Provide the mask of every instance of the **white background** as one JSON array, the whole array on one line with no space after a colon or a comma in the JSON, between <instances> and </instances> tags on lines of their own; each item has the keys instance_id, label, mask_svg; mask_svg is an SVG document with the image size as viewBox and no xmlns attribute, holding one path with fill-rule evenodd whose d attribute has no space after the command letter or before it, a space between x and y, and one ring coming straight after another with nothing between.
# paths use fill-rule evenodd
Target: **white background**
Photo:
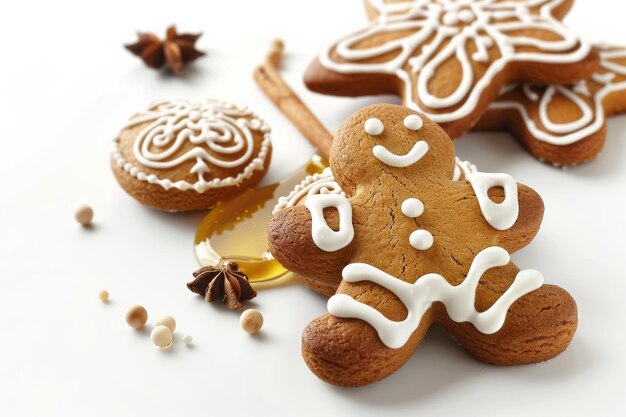
<instances>
[{"instance_id":1,"label":"white background","mask_svg":"<svg viewBox=\"0 0 626 417\"><path fill-rule=\"evenodd\" d=\"M341 389L326 384L311 374L300 357L300 332L309 321L325 311L325 300L297 283L261 292L252 305L264 312L266 324L260 337L249 337L238 328L238 315L216 305L208 305L184 287L197 265L192 252L193 233L203 213L176 215L159 213L140 206L119 188L108 168L109 145L123 120L154 99L176 96L213 97L248 103L273 125L274 157L266 181L276 181L304 162L313 149L258 90L251 78L252 68L261 61L270 39L282 36L287 44L284 74L332 131L345 117L367 103L395 98L342 99L311 94L302 87L301 74L320 47L362 26L366 21L360 0L298 1L127 1L123 2L60 1L4 2L0 9L0 116L2 131L0 213L0 414L4 416L73 416L250 415L459 415L618 415L624 412L625 332L623 309L626 292L624 193L626 182L626 117L610 120L606 148L595 163L563 171L532 160L507 134L472 134L456 143L458 154L488 172L507 172L536 189L546 201L546 215L540 234L530 246L513 257L520 267L540 269L548 281L566 287L578 301L581 325L571 347L558 358L541 365L502 369L477 362L460 351L442 331L432 331L412 359L396 374L382 382L361 389ZM148 69L120 45L133 40L135 29L163 32L169 23L177 23L182 31L204 31L198 46L209 53L178 79ZM626 4L612 0L578 1L566 22L591 38L625 44L624 20ZM180 323L175 348L165 353L153 347L147 334L128 329L123 319L126 307L136 302L145 305L152 319L171 313ZM72 219L76 206L88 202L96 211L96 228L84 231ZM96 296L103 288L109 289L113 302L104 306ZM185 348L180 340L185 332L194 335L194 348Z\"/></svg>"}]
</instances>

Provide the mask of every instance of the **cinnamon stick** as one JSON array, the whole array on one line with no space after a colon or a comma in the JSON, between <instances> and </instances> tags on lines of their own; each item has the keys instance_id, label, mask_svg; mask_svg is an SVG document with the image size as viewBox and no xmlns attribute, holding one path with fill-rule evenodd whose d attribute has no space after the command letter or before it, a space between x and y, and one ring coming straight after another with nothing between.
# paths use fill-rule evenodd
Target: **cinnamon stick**
<instances>
[{"instance_id":1,"label":"cinnamon stick","mask_svg":"<svg viewBox=\"0 0 626 417\"><path fill-rule=\"evenodd\" d=\"M254 72L254 79L264 93L296 127L311 144L317 148L319 155L328 162L332 140L331 134L282 78L279 69L283 54L284 45L282 41L278 40L273 42L267 55L265 62L256 68Z\"/></svg>"}]
</instances>

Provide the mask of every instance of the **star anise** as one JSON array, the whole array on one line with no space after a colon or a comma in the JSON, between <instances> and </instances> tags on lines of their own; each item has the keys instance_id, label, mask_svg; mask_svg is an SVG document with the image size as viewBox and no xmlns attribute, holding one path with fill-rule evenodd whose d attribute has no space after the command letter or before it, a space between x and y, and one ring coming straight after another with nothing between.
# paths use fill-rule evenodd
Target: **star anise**
<instances>
[{"instance_id":1,"label":"star anise","mask_svg":"<svg viewBox=\"0 0 626 417\"><path fill-rule=\"evenodd\" d=\"M231 309L237 309L242 306L241 302L252 299L256 296L256 292L251 286L246 275L241 271L236 263L232 262L226 262L215 266L203 267L192 273L195 279L186 285L192 292L204 296L207 302L211 302L217 299L221 299Z\"/></svg>"},{"instance_id":2,"label":"star anise","mask_svg":"<svg viewBox=\"0 0 626 417\"><path fill-rule=\"evenodd\" d=\"M140 57L147 66L153 68L159 68L165 65L173 74L177 75L181 73L185 65L206 54L196 49L195 43L202 34L188 34L184 33L178 34L174 25L167 29L165 41L160 39L154 34L138 32L138 39L136 43L123 45L132 53Z\"/></svg>"}]
</instances>

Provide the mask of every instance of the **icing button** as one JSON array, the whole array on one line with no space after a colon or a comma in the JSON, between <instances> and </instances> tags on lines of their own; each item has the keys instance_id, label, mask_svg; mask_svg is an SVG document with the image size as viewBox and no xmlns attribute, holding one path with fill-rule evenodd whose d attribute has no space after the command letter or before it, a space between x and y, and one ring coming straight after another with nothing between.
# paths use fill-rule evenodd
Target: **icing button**
<instances>
[{"instance_id":1,"label":"icing button","mask_svg":"<svg viewBox=\"0 0 626 417\"><path fill-rule=\"evenodd\" d=\"M411 218L415 218L421 216L424 211L424 206L422 202L418 199L414 198L408 198L402 203L401 208L402 213L406 216Z\"/></svg>"},{"instance_id":2,"label":"icing button","mask_svg":"<svg viewBox=\"0 0 626 417\"><path fill-rule=\"evenodd\" d=\"M410 235L409 239L411 246L418 250L426 250L431 248L433 244L433 237L431 233L425 230L416 230Z\"/></svg>"}]
</instances>

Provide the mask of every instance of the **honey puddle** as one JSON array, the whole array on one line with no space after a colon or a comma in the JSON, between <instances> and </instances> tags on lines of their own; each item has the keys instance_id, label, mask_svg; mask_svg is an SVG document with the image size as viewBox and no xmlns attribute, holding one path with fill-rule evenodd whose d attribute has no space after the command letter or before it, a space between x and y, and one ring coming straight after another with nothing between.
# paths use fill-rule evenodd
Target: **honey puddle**
<instances>
[{"instance_id":1,"label":"honey puddle","mask_svg":"<svg viewBox=\"0 0 626 417\"><path fill-rule=\"evenodd\" d=\"M279 182L261 188L249 189L233 199L220 203L204 217L195 233L195 255L202 267L216 265L223 261L236 262L251 282L260 283L280 278L288 272L267 250L267 228L272 216L272 212L280 197L287 195L307 176L322 172L327 165L315 154L307 163Z\"/></svg>"}]
</instances>

